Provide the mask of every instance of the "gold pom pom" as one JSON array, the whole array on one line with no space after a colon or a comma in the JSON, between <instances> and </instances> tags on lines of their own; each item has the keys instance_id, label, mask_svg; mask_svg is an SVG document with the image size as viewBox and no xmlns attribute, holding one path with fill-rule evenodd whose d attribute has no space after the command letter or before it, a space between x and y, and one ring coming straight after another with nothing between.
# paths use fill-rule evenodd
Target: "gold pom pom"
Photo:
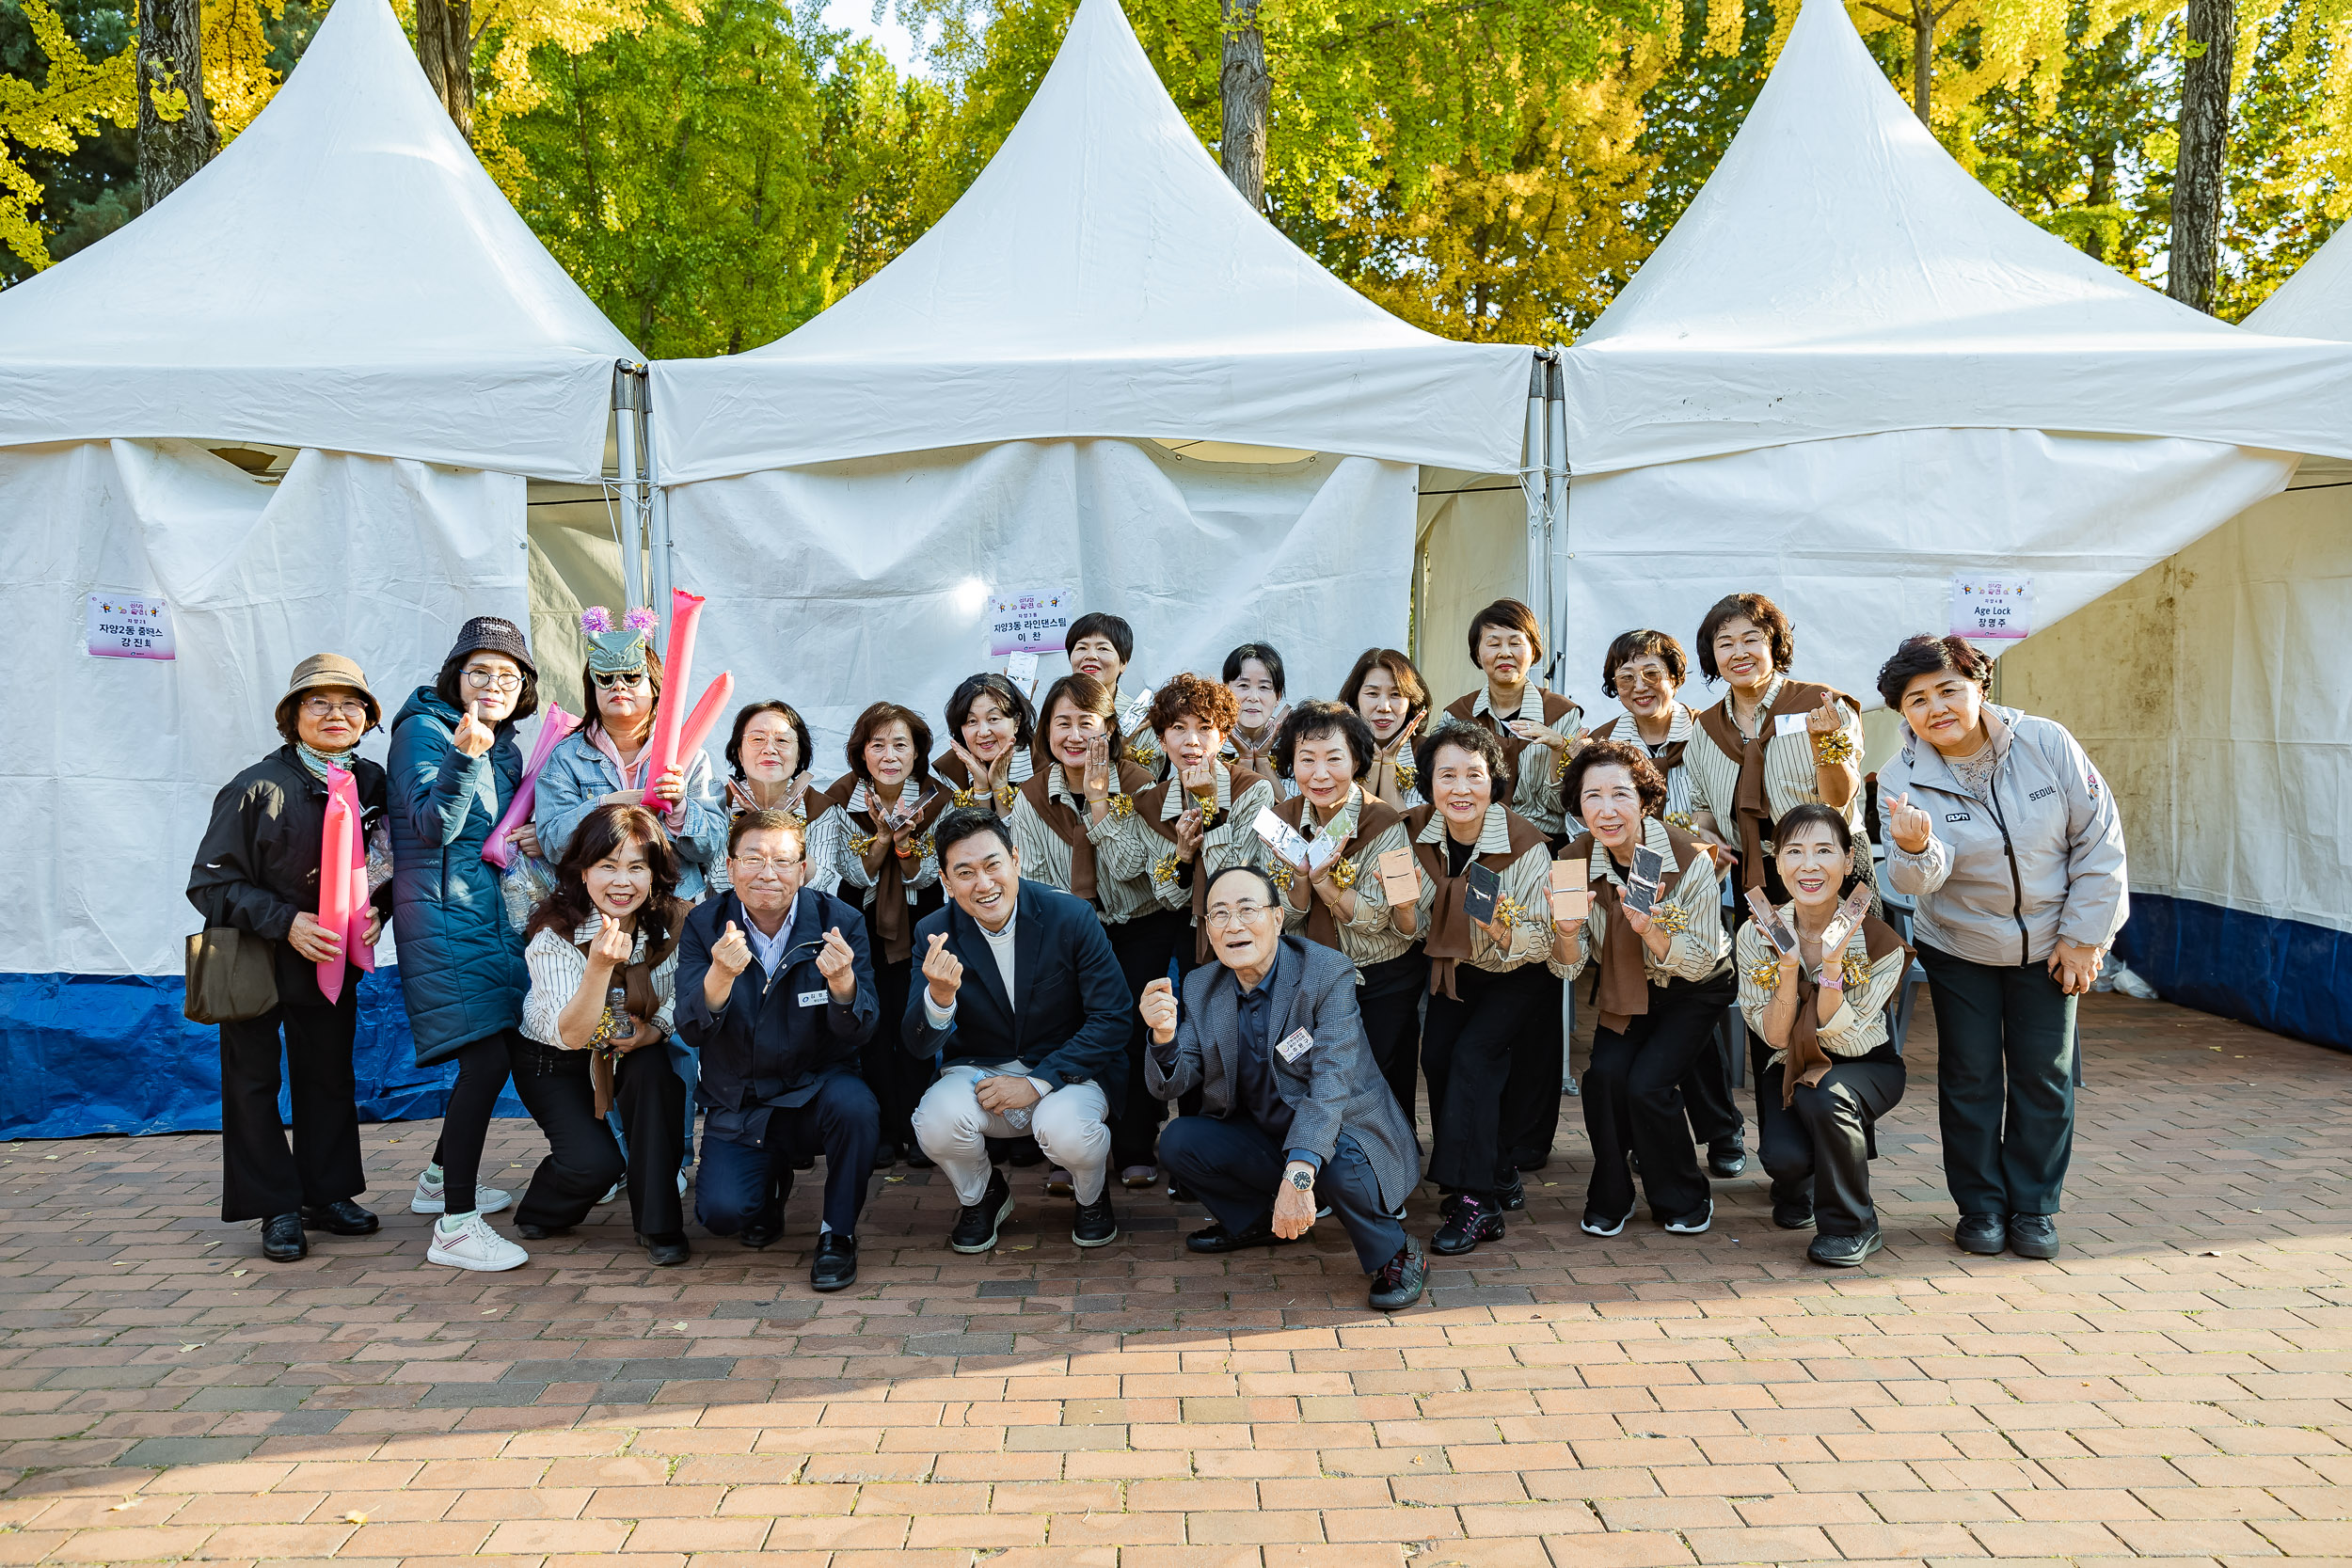
<instances>
[{"instance_id":1,"label":"gold pom pom","mask_svg":"<svg viewBox=\"0 0 2352 1568\"><path fill-rule=\"evenodd\" d=\"M1690 915L1677 904L1670 902L1661 902L1654 904L1649 919L1653 926L1671 934L1688 931L1690 925Z\"/></svg>"},{"instance_id":2,"label":"gold pom pom","mask_svg":"<svg viewBox=\"0 0 2352 1568\"><path fill-rule=\"evenodd\" d=\"M1779 983L1779 967L1776 961L1765 960L1752 965L1746 973L1746 980L1756 989L1767 992L1776 990Z\"/></svg>"},{"instance_id":3,"label":"gold pom pom","mask_svg":"<svg viewBox=\"0 0 2352 1568\"><path fill-rule=\"evenodd\" d=\"M1155 883L1167 886L1174 886L1180 878L1182 860L1176 853L1170 852L1160 859L1152 868L1152 876Z\"/></svg>"},{"instance_id":4,"label":"gold pom pom","mask_svg":"<svg viewBox=\"0 0 2352 1568\"><path fill-rule=\"evenodd\" d=\"M1289 865L1278 861L1267 868L1267 874L1279 891L1284 895L1289 893L1294 878L1293 870Z\"/></svg>"},{"instance_id":5,"label":"gold pom pom","mask_svg":"<svg viewBox=\"0 0 2352 1568\"><path fill-rule=\"evenodd\" d=\"M1019 786L1008 784L998 786L995 792L996 806L1000 813L1009 814L1019 794Z\"/></svg>"},{"instance_id":6,"label":"gold pom pom","mask_svg":"<svg viewBox=\"0 0 2352 1568\"><path fill-rule=\"evenodd\" d=\"M1555 754L1550 772L1551 782L1556 784L1564 782L1572 759L1571 752L1564 750Z\"/></svg>"},{"instance_id":7,"label":"gold pom pom","mask_svg":"<svg viewBox=\"0 0 2352 1568\"><path fill-rule=\"evenodd\" d=\"M1832 767L1842 765L1853 757L1856 750L1851 735L1842 728L1836 731L1813 734L1811 739L1815 760L1818 766Z\"/></svg>"},{"instance_id":8,"label":"gold pom pom","mask_svg":"<svg viewBox=\"0 0 2352 1568\"><path fill-rule=\"evenodd\" d=\"M862 858L869 852L876 841L877 835L873 833L852 834L849 842L852 852Z\"/></svg>"},{"instance_id":9,"label":"gold pom pom","mask_svg":"<svg viewBox=\"0 0 2352 1568\"><path fill-rule=\"evenodd\" d=\"M952 802L957 808L968 809L976 807L979 802L979 792L976 789L958 788L952 791Z\"/></svg>"},{"instance_id":10,"label":"gold pom pom","mask_svg":"<svg viewBox=\"0 0 2352 1568\"><path fill-rule=\"evenodd\" d=\"M1333 862L1327 870L1333 884L1343 890L1351 890L1358 884L1359 872L1357 864L1343 857Z\"/></svg>"},{"instance_id":11,"label":"gold pom pom","mask_svg":"<svg viewBox=\"0 0 2352 1568\"><path fill-rule=\"evenodd\" d=\"M1663 818L1667 823L1682 830L1687 832L1692 831L1692 820L1689 813L1667 813Z\"/></svg>"},{"instance_id":12,"label":"gold pom pom","mask_svg":"<svg viewBox=\"0 0 2352 1568\"><path fill-rule=\"evenodd\" d=\"M1849 953L1841 957L1840 963L1844 986L1850 990L1859 989L1867 981L1869 966L1866 957Z\"/></svg>"},{"instance_id":13,"label":"gold pom pom","mask_svg":"<svg viewBox=\"0 0 2352 1568\"><path fill-rule=\"evenodd\" d=\"M1492 923L1505 929L1511 929L1527 917L1528 912L1525 907L1508 896L1498 895L1495 906L1495 915Z\"/></svg>"},{"instance_id":14,"label":"gold pom pom","mask_svg":"<svg viewBox=\"0 0 2352 1568\"><path fill-rule=\"evenodd\" d=\"M1218 811L1215 793L1212 791L1194 795L1192 799L1195 805L1200 812L1204 818L1213 818Z\"/></svg>"},{"instance_id":15,"label":"gold pom pom","mask_svg":"<svg viewBox=\"0 0 2352 1568\"><path fill-rule=\"evenodd\" d=\"M1417 783L1417 767L1412 761L1400 759L1394 765L1393 771L1397 788L1402 792L1413 791Z\"/></svg>"}]
</instances>

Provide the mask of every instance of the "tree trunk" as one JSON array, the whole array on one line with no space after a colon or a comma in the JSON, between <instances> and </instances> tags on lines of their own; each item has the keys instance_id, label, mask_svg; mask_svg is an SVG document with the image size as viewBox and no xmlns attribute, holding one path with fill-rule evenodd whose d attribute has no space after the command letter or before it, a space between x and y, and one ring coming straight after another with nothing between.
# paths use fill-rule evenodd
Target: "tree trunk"
<instances>
[{"instance_id":1,"label":"tree trunk","mask_svg":"<svg viewBox=\"0 0 2352 1568\"><path fill-rule=\"evenodd\" d=\"M1918 121L1932 134L1931 112L1935 32L1940 14L1931 0L1914 0L1912 16L1915 38L1914 80L1914 106Z\"/></svg>"},{"instance_id":2,"label":"tree trunk","mask_svg":"<svg viewBox=\"0 0 2352 1568\"><path fill-rule=\"evenodd\" d=\"M2091 154L2090 172L2085 205L2094 210L2107 206L2114 200L2115 150L2109 146L2100 148ZM2106 232L2094 227L2086 233L2083 248L2093 260L2107 261L2108 245Z\"/></svg>"},{"instance_id":3,"label":"tree trunk","mask_svg":"<svg viewBox=\"0 0 2352 1568\"><path fill-rule=\"evenodd\" d=\"M431 85L459 133L470 142L474 123L475 99L471 67L472 44L469 0L417 0L417 46L420 61Z\"/></svg>"},{"instance_id":4,"label":"tree trunk","mask_svg":"<svg viewBox=\"0 0 2352 1568\"><path fill-rule=\"evenodd\" d=\"M2185 19L2178 152L2173 194L2167 293L2199 310L2210 311L2215 288L2229 122L2229 98L2236 27L2236 0L2188 0Z\"/></svg>"},{"instance_id":5,"label":"tree trunk","mask_svg":"<svg viewBox=\"0 0 2352 1568\"><path fill-rule=\"evenodd\" d=\"M217 150L217 138L204 96L201 59L201 0L139 0L136 53L137 107L135 145L143 208L150 210L203 166ZM156 98L176 88L185 96L186 109L177 119L165 119L158 111Z\"/></svg>"},{"instance_id":6,"label":"tree trunk","mask_svg":"<svg viewBox=\"0 0 2352 1568\"><path fill-rule=\"evenodd\" d=\"M1263 35L1258 24L1259 0L1223 0L1225 32L1221 78L1222 126L1220 136L1220 162L1225 175L1254 209L1263 212L1267 119L1270 101L1270 79L1266 68Z\"/></svg>"}]
</instances>

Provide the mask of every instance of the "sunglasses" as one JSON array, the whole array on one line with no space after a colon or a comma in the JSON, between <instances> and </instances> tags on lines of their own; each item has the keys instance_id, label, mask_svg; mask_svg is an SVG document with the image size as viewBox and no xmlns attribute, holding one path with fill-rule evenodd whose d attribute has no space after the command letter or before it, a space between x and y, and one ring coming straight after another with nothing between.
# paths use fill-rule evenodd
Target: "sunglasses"
<instances>
[{"instance_id":1,"label":"sunglasses","mask_svg":"<svg viewBox=\"0 0 2352 1568\"><path fill-rule=\"evenodd\" d=\"M592 678L598 689L609 689L618 687L633 688L645 684L646 677L644 672L612 673L592 673Z\"/></svg>"}]
</instances>

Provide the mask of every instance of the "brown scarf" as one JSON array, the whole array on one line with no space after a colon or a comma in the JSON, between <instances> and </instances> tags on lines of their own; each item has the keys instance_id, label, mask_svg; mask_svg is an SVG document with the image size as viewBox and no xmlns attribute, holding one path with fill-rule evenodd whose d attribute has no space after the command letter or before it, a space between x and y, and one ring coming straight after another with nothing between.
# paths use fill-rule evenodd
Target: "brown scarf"
<instances>
[{"instance_id":1,"label":"brown scarf","mask_svg":"<svg viewBox=\"0 0 2352 1568\"><path fill-rule=\"evenodd\" d=\"M1787 1045L1782 1096L1784 1108L1792 1102L1795 1086L1816 1086L1836 1063L1819 1042L1817 1012L1818 982L1800 965L1796 1008ZM1861 927L1867 958L1872 967L1899 947L1909 959L1910 949L1893 930L1874 916L1865 915ZM1825 956L1827 961L1842 962L1843 949L1837 954Z\"/></svg>"},{"instance_id":2,"label":"brown scarf","mask_svg":"<svg viewBox=\"0 0 2352 1568\"><path fill-rule=\"evenodd\" d=\"M1633 1018L1649 1012L1649 985L1642 941L1622 922L1622 885L1607 876L1592 879L1591 894L1595 905L1604 912L1602 943L1594 990L1600 1026L1621 1033ZM1661 898L1705 851L1695 839L1670 824L1663 824L1676 864L1661 873ZM1573 840L1561 856L1564 861L1591 861L1597 841L1589 832ZM1623 871L1610 856L1611 866L1621 878Z\"/></svg>"},{"instance_id":3,"label":"brown scarf","mask_svg":"<svg viewBox=\"0 0 2352 1568\"><path fill-rule=\"evenodd\" d=\"M1505 822L1510 839L1503 852L1473 855L1458 877L1450 874L1447 847L1443 841L1425 843L1419 839L1438 810L1434 804L1424 804L1404 814L1403 819L1422 870L1436 883L1437 894L1423 947L1431 961L1430 990L1458 1001L1454 969L1471 958L1474 925L1464 907L1469 865L1481 863L1501 876L1533 848L1548 848L1549 839L1543 832L1506 808Z\"/></svg>"},{"instance_id":4,"label":"brown scarf","mask_svg":"<svg viewBox=\"0 0 2352 1568\"><path fill-rule=\"evenodd\" d=\"M1638 727L1628 715L1620 715L1589 731L1587 740L1595 742L1616 738L1615 732L1618 723L1624 722L1629 732L1626 738L1629 743L1648 751L1648 744L1641 737ZM1682 764L1689 738L1687 733L1684 739L1666 743L1652 758L1661 776L1668 774Z\"/></svg>"},{"instance_id":5,"label":"brown scarf","mask_svg":"<svg viewBox=\"0 0 2352 1568\"><path fill-rule=\"evenodd\" d=\"M1153 831L1173 846L1177 841L1175 817L1163 818L1162 812L1173 793L1183 793L1181 779L1172 774L1163 788L1155 789L1150 797L1134 796L1137 815ZM1192 879L1191 916L1196 931L1196 963L1205 964L1214 958L1204 921L1207 878L1197 865ZM1218 761L1212 766L1226 768L1230 778L1228 800L1237 803L1252 788L1268 780L1247 769ZM1216 816L1204 816L1203 834L1216 823Z\"/></svg>"},{"instance_id":6,"label":"brown scarf","mask_svg":"<svg viewBox=\"0 0 2352 1568\"><path fill-rule=\"evenodd\" d=\"M873 907L871 930L882 962L903 962L911 959L914 921L906 895L904 863L894 849L884 854L880 869L872 875ZM839 806L861 833L871 836L882 832L873 812L848 808L862 781L854 772L836 781L821 797L810 797L809 813L812 821L829 807ZM918 809L914 826L918 835L930 828L949 801L949 791L935 786ZM918 788L918 781L910 776L903 788Z\"/></svg>"},{"instance_id":7,"label":"brown scarf","mask_svg":"<svg viewBox=\"0 0 2352 1568\"><path fill-rule=\"evenodd\" d=\"M1343 851L1350 845L1365 846L1402 819L1402 815L1367 792L1359 792L1360 802L1356 826ZM1327 903L1310 890L1305 932L1311 941L1335 949L1340 946L1337 925ZM1277 803L1275 810L1292 827L1307 833L1308 801L1302 795ZM1360 887L1365 867L1359 863L1357 886Z\"/></svg>"},{"instance_id":8,"label":"brown scarf","mask_svg":"<svg viewBox=\"0 0 2352 1568\"><path fill-rule=\"evenodd\" d=\"M1808 712L1818 706L1823 693L1859 710L1852 698L1825 686L1788 679L1769 708L1757 715L1756 737L1742 738L1728 713L1729 697L1698 713L1698 724L1724 754L1739 764L1733 811L1741 852L1740 871L1742 891L1764 885L1764 845L1773 824L1765 778L1766 752L1774 731L1773 720L1780 715Z\"/></svg>"},{"instance_id":9,"label":"brown scarf","mask_svg":"<svg viewBox=\"0 0 2352 1568\"><path fill-rule=\"evenodd\" d=\"M1049 797L1048 790L1049 769L1062 765L1057 760L1041 763L1018 791L1047 827L1070 847L1071 856L1070 894L1099 907L1094 847L1088 833L1088 817L1070 804L1068 797ZM1127 796L1131 802L1152 784L1149 771L1136 765L1122 762L1117 766L1118 793Z\"/></svg>"},{"instance_id":10,"label":"brown scarf","mask_svg":"<svg viewBox=\"0 0 2352 1568\"><path fill-rule=\"evenodd\" d=\"M673 900L666 912L664 936L659 943L648 943L645 959L620 966L617 971L626 995L625 1011L635 1018L650 1022L660 1005L651 981L653 971L665 962L677 946L688 908ZM596 1116L601 1120L612 1106L615 1059L600 1050L589 1052L591 1075L596 1096ZM588 956L593 942L575 942L584 958Z\"/></svg>"},{"instance_id":11,"label":"brown scarf","mask_svg":"<svg viewBox=\"0 0 2352 1568\"><path fill-rule=\"evenodd\" d=\"M1480 693L1474 690L1448 705L1445 711L1449 718L1483 725L1495 735L1502 744L1511 772L1515 793L1520 754L1529 743L1510 730L1504 722L1490 711L1482 715L1473 711ZM1537 689L1541 700L1542 722L1548 727L1554 727L1575 708L1574 703L1568 698L1543 689Z\"/></svg>"}]
</instances>

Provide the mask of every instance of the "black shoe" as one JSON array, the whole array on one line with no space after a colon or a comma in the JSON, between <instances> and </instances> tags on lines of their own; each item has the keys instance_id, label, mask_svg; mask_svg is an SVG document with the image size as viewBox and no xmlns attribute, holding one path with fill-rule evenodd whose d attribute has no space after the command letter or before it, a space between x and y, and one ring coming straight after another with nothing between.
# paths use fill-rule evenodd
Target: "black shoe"
<instances>
[{"instance_id":1,"label":"black shoe","mask_svg":"<svg viewBox=\"0 0 2352 1568\"><path fill-rule=\"evenodd\" d=\"M523 1239L532 1241L541 1241L553 1237L570 1234L573 1227L568 1226L548 1226L526 1222L517 1222L515 1227L516 1234Z\"/></svg>"},{"instance_id":2,"label":"black shoe","mask_svg":"<svg viewBox=\"0 0 2352 1568\"><path fill-rule=\"evenodd\" d=\"M884 1170L896 1164L898 1157L898 1146L884 1140L877 1146L871 1167L875 1171Z\"/></svg>"},{"instance_id":3,"label":"black shoe","mask_svg":"<svg viewBox=\"0 0 2352 1568\"><path fill-rule=\"evenodd\" d=\"M1025 1137L1012 1141L1006 1156L1007 1163L1018 1168L1028 1168L1042 1163L1043 1155L1033 1137Z\"/></svg>"},{"instance_id":4,"label":"black shoe","mask_svg":"<svg viewBox=\"0 0 2352 1568\"><path fill-rule=\"evenodd\" d=\"M1512 1163L1519 1172L1539 1171L1547 1168L1551 1152L1550 1148L1517 1150L1513 1152Z\"/></svg>"},{"instance_id":5,"label":"black shoe","mask_svg":"<svg viewBox=\"0 0 2352 1568\"><path fill-rule=\"evenodd\" d=\"M1734 1132L1723 1138L1716 1139L1709 1144L1707 1164L1709 1175L1718 1179L1728 1179L1739 1176L1746 1167L1747 1158L1742 1132Z\"/></svg>"},{"instance_id":6,"label":"black shoe","mask_svg":"<svg viewBox=\"0 0 2352 1568\"><path fill-rule=\"evenodd\" d=\"M821 1292L838 1291L854 1284L857 1273L857 1250L855 1239L826 1230L819 1235L812 1260L810 1276L813 1289Z\"/></svg>"},{"instance_id":7,"label":"black shoe","mask_svg":"<svg viewBox=\"0 0 2352 1568\"><path fill-rule=\"evenodd\" d=\"M817 1158L812 1154L803 1154L795 1157L792 1162L792 1170L797 1173L808 1172L814 1169Z\"/></svg>"},{"instance_id":8,"label":"black shoe","mask_svg":"<svg viewBox=\"0 0 2352 1568\"><path fill-rule=\"evenodd\" d=\"M1772 1212L1772 1222L1779 1228L1794 1230L1811 1228L1815 1223L1814 1210L1809 1200L1803 1203L1784 1205L1775 1203Z\"/></svg>"},{"instance_id":9,"label":"black shoe","mask_svg":"<svg viewBox=\"0 0 2352 1568\"><path fill-rule=\"evenodd\" d=\"M775 1243L783 1234L781 1215L772 1217L761 1216L746 1223L739 1233L739 1238L745 1248L763 1249Z\"/></svg>"},{"instance_id":10,"label":"black shoe","mask_svg":"<svg viewBox=\"0 0 2352 1568\"><path fill-rule=\"evenodd\" d=\"M1433 1237L1432 1249L1440 1255L1456 1256L1471 1252L1480 1243L1501 1239L1504 1233L1503 1215L1490 1196L1464 1193L1457 1196L1454 1212Z\"/></svg>"},{"instance_id":11,"label":"black shoe","mask_svg":"<svg viewBox=\"0 0 2352 1568\"><path fill-rule=\"evenodd\" d=\"M1269 1223L1263 1221L1240 1233L1230 1232L1221 1223L1215 1223L1187 1236L1185 1242L1186 1250L1199 1254L1222 1254L1261 1246L1271 1247L1292 1244L1297 1238L1286 1239L1276 1236Z\"/></svg>"},{"instance_id":12,"label":"black shoe","mask_svg":"<svg viewBox=\"0 0 2352 1568\"><path fill-rule=\"evenodd\" d=\"M1001 1223L1011 1215L1015 1204L1009 1185L1002 1172L992 1169L988 1185L977 1204L962 1205L947 1242L952 1250L967 1255L988 1252L995 1245Z\"/></svg>"},{"instance_id":13,"label":"black shoe","mask_svg":"<svg viewBox=\"0 0 2352 1568\"><path fill-rule=\"evenodd\" d=\"M379 1227L378 1216L349 1199L340 1199L325 1205L306 1206L299 1215L306 1227L324 1229L334 1235L352 1236L374 1233Z\"/></svg>"},{"instance_id":14,"label":"black shoe","mask_svg":"<svg viewBox=\"0 0 2352 1568\"><path fill-rule=\"evenodd\" d=\"M1585 1233L1603 1238L1613 1237L1621 1233L1631 1217L1630 1213L1611 1217L1588 1206L1584 1212L1580 1227Z\"/></svg>"},{"instance_id":15,"label":"black shoe","mask_svg":"<svg viewBox=\"0 0 2352 1568\"><path fill-rule=\"evenodd\" d=\"M935 1168L936 1162L922 1150L918 1144L911 1143L906 1147L905 1161L911 1168L925 1169Z\"/></svg>"},{"instance_id":16,"label":"black shoe","mask_svg":"<svg viewBox=\"0 0 2352 1568\"><path fill-rule=\"evenodd\" d=\"M1107 1187L1093 1203L1078 1203L1075 1208L1072 1239L1082 1249L1110 1244L1119 1238L1120 1232Z\"/></svg>"},{"instance_id":17,"label":"black shoe","mask_svg":"<svg viewBox=\"0 0 2352 1568\"><path fill-rule=\"evenodd\" d=\"M2009 1243L2009 1228L2006 1216L1996 1213L1970 1213L1963 1215L1954 1232L1954 1243L1963 1251L1981 1256L1998 1256Z\"/></svg>"},{"instance_id":18,"label":"black shoe","mask_svg":"<svg viewBox=\"0 0 2352 1568\"><path fill-rule=\"evenodd\" d=\"M1516 1176L1505 1185L1499 1185L1493 1196L1496 1205L1506 1212L1520 1212L1526 1208L1526 1196L1523 1184Z\"/></svg>"},{"instance_id":19,"label":"black shoe","mask_svg":"<svg viewBox=\"0 0 2352 1568\"><path fill-rule=\"evenodd\" d=\"M639 1233L636 1239L646 1248L650 1263L654 1266L674 1266L688 1261L691 1252L687 1241L682 1235L667 1238L651 1237Z\"/></svg>"},{"instance_id":20,"label":"black shoe","mask_svg":"<svg viewBox=\"0 0 2352 1568\"><path fill-rule=\"evenodd\" d=\"M1852 1267L1860 1265L1869 1255L1880 1249L1883 1240L1878 1229L1874 1228L1865 1234L1857 1236L1818 1235L1808 1248L1807 1256L1814 1263L1834 1267Z\"/></svg>"},{"instance_id":21,"label":"black shoe","mask_svg":"<svg viewBox=\"0 0 2352 1568\"><path fill-rule=\"evenodd\" d=\"M301 1214L296 1212L269 1217L263 1227L263 1257L272 1261L292 1261L303 1259L309 1250Z\"/></svg>"},{"instance_id":22,"label":"black shoe","mask_svg":"<svg viewBox=\"0 0 2352 1568\"><path fill-rule=\"evenodd\" d=\"M1668 1219L1663 1222L1665 1230L1679 1234L1696 1234L1706 1232L1711 1225L1712 1206L1711 1196L1700 1208L1689 1213Z\"/></svg>"},{"instance_id":23,"label":"black shoe","mask_svg":"<svg viewBox=\"0 0 2352 1568\"><path fill-rule=\"evenodd\" d=\"M2009 1215L2006 1230L2007 1249L2017 1257L2033 1259L2055 1259L2058 1249L2058 1240L2052 1216L2042 1214L2020 1214Z\"/></svg>"},{"instance_id":24,"label":"black shoe","mask_svg":"<svg viewBox=\"0 0 2352 1568\"><path fill-rule=\"evenodd\" d=\"M1425 1288L1427 1270L1422 1255L1408 1237L1404 1246L1372 1277L1369 1303L1371 1309L1397 1312L1420 1301Z\"/></svg>"}]
</instances>

